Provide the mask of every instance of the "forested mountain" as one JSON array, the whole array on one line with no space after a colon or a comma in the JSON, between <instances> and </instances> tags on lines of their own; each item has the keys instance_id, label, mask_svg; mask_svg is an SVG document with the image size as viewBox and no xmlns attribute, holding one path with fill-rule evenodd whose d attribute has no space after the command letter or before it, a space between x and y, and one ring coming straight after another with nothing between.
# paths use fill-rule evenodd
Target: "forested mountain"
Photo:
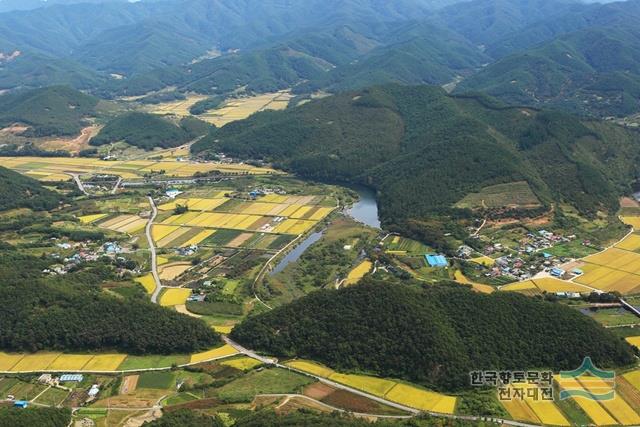
<instances>
[{"instance_id":1,"label":"forested mountain","mask_svg":"<svg viewBox=\"0 0 640 427\"><path fill-rule=\"evenodd\" d=\"M489 295L476 293L457 285L428 287L417 289L401 283L385 283L372 281L337 291L331 290L319 291L263 314L249 318L233 329L231 337L243 345L281 357L299 357L320 361L337 370L373 373L384 377L401 378L446 391L458 390L469 387L469 368L474 367L481 370L519 370L533 368L572 369L580 365L584 357L591 356L597 365L610 367L632 364L635 356L630 346L591 319L568 307L506 292Z\"/></svg>"},{"instance_id":2,"label":"forested mountain","mask_svg":"<svg viewBox=\"0 0 640 427\"><path fill-rule=\"evenodd\" d=\"M182 64L215 48L223 52L233 49L246 49L271 37L276 37L304 28L308 29L333 27L356 20L360 22L391 22L424 17L433 6L430 0L383 2L374 0L324 1L319 0L287 2L286 6L281 0L233 0L176 0L164 2L152 2L93 4L47 7L31 11L0 14L0 51L7 53L17 50L29 53L39 53L58 58L71 57L99 71L126 75L156 67Z\"/></svg>"},{"instance_id":3,"label":"forested mountain","mask_svg":"<svg viewBox=\"0 0 640 427\"><path fill-rule=\"evenodd\" d=\"M206 126L200 129L201 134L193 133L186 122L177 125L156 115L136 112L121 115L108 122L98 135L91 139L91 145L98 146L120 141L148 150L158 147L163 148L177 147L194 138L206 134Z\"/></svg>"},{"instance_id":4,"label":"forested mountain","mask_svg":"<svg viewBox=\"0 0 640 427\"><path fill-rule=\"evenodd\" d=\"M35 210L49 210L57 207L61 199L60 195L43 187L38 181L0 166L0 211L17 208L29 208Z\"/></svg>"},{"instance_id":5,"label":"forested mountain","mask_svg":"<svg viewBox=\"0 0 640 427\"><path fill-rule=\"evenodd\" d=\"M449 96L440 88L425 86L414 87L391 85L340 94L284 111L259 113L244 121L230 124L218 130L192 147L195 152L211 150L242 157L261 157L305 177L355 182L371 186L377 190L382 220L387 225L397 225L445 211L467 194L493 184L526 180L540 199L547 204L555 200L570 203L586 215L601 210L616 211L618 196L637 175L640 135L609 124L581 120L565 114L506 106L483 96Z\"/></svg>"},{"instance_id":6,"label":"forested mountain","mask_svg":"<svg viewBox=\"0 0 640 427\"><path fill-rule=\"evenodd\" d=\"M85 124L85 119L94 113L98 100L68 87L57 86L5 94L0 96L0 127L5 127L15 123L23 124L29 127L22 135L26 136L77 135Z\"/></svg>"},{"instance_id":7,"label":"forested mountain","mask_svg":"<svg viewBox=\"0 0 640 427\"><path fill-rule=\"evenodd\" d=\"M640 110L640 19L629 19L626 25L590 28L567 34L530 50L508 56L491 65L462 83L458 88L459 93L470 90L482 91L514 104L543 106L549 105L571 111L600 116L622 116L631 114Z\"/></svg>"},{"instance_id":8,"label":"forested mountain","mask_svg":"<svg viewBox=\"0 0 640 427\"><path fill-rule=\"evenodd\" d=\"M53 262L51 258L37 258L20 254L9 249L0 251L0 313L0 346L2 350L15 352L45 350L77 351L110 350L133 354L152 354L189 353L211 347L220 342L220 337L202 322L148 302L132 300L123 301L101 293L99 283L115 279L115 274L99 262L80 271L61 276L46 276L41 272Z\"/></svg>"}]
</instances>

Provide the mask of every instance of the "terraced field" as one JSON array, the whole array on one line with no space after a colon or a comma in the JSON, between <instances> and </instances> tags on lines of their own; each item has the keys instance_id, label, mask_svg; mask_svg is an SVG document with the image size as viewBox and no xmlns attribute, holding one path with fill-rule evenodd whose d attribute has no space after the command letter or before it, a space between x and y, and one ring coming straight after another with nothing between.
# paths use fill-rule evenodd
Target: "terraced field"
<instances>
[{"instance_id":1,"label":"terraced field","mask_svg":"<svg viewBox=\"0 0 640 427\"><path fill-rule=\"evenodd\" d=\"M570 282L554 278L548 277L529 280L508 285L502 287L500 291L515 291L527 294L546 292L552 293L561 292L568 292L589 293L592 291L590 288L577 283Z\"/></svg>"}]
</instances>

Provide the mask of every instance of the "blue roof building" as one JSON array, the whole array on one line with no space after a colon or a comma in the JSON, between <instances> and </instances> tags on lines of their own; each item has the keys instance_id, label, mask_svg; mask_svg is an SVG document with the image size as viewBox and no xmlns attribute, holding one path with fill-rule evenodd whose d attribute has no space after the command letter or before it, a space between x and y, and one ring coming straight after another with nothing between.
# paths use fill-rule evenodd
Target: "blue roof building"
<instances>
[{"instance_id":1,"label":"blue roof building","mask_svg":"<svg viewBox=\"0 0 640 427\"><path fill-rule=\"evenodd\" d=\"M79 374L65 374L60 376L60 381L63 382L82 382L83 378L83 375Z\"/></svg>"},{"instance_id":2,"label":"blue roof building","mask_svg":"<svg viewBox=\"0 0 640 427\"><path fill-rule=\"evenodd\" d=\"M553 268L552 268L550 272L552 276L556 277L560 277L564 275L565 273L565 271L559 268L555 267Z\"/></svg>"},{"instance_id":3,"label":"blue roof building","mask_svg":"<svg viewBox=\"0 0 640 427\"><path fill-rule=\"evenodd\" d=\"M448 267L448 262L446 258L444 256L440 255L430 254L426 254L425 258L427 262L430 267Z\"/></svg>"},{"instance_id":4,"label":"blue roof building","mask_svg":"<svg viewBox=\"0 0 640 427\"><path fill-rule=\"evenodd\" d=\"M28 402L23 400L19 400L14 402L14 407L21 408L23 409L28 407Z\"/></svg>"}]
</instances>

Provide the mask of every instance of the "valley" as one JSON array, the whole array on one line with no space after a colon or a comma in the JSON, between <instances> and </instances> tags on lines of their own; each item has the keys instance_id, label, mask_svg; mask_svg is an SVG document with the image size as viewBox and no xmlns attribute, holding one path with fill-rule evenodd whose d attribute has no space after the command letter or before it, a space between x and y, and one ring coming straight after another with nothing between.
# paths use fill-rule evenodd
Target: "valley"
<instances>
[{"instance_id":1,"label":"valley","mask_svg":"<svg viewBox=\"0 0 640 427\"><path fill-rule=\"evenodd\" d=\"M593 2L542 0L138 0L60 0L19 2L0 0L0 427L241 427L310 426L353 427L640 426L640 54L640 0Z\"/></svg>"}]
</instances>

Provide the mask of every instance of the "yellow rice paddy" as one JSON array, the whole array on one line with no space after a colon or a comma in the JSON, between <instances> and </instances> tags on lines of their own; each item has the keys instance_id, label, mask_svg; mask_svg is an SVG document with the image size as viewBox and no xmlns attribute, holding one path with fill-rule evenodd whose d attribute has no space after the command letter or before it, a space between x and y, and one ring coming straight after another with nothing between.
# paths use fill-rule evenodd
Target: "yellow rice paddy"
<instances>
[{"instance_id":1,"label":"yellow rice paddy","mask_svg":"<svg viewBox=\"0 0 640 427\"><path fill-rule=\"evenodd\" d=\"M134 280L142 285L145 289L148 294L153 294L156 288L156 284L152 274L151 273L147 274L147 275L139 277L135 279Z\"/></svg>"},{"instance_id":2,"label":"yellow rice paddy","mask_svg":"<svg viewBox=\"0 0 640 427\"><path fill-rule=\"evenodd\" d=\"M127 355L121 354L101 354L94 357L84 366L83 371L115 371L120 365L126 359Z\"/></svg>"},{"instance_id":3,"label":"yellow rice paddy","mask_svg":"<svg viewBox=\"0 0 640 427\"><path fill-rule=\"evenodd\" d=\"M211 350L204 352L194 354L191 356L190 363L197 363L205 361L210 360L226 357L233 355L238 354L238 351L234 348L230 346L225 344L224 346Z\"/></svg>"},{"instance_id":4,"label":"yellow rice paddy","mask_svg":"<svg viewBox=\"0 0 640 427\"><path fill-rule=\"evenodd\" d=\"M241 357L241 358L223 361L223 362L219 363L224 366L229 366L240 370L247 371L252 369L262 364L261 362L255 359L247 357Z\"/></svg>"},{"instance_id":5,"label":"yellow rice paddy","mask_svg":"<svg viewBox=\"0 0 640 427\"><path fill-rule=\"evenodd\" d=\"M94 358L94 355L82 355L66 354L62 354L51 363L47 368L47 370L74 371L82 370L87 364L90 360Z\"/></svg>"},{"instance_id":6,"label":"yellow rice paddy","mask_svg":"<svg viewBox=\"0 0 640 427\"><path fill-rule=\"evenodd\" d=\"M362 262L349 273L345 281L345 285L352 285L360 281L366 274L370 272L373 266L372 261L366 260Z\"/></svg>"},{"instance_id":7,"label":"yellow rice paddy","mask_svg":"<svg viewBox=\"0 0 640 427\"><path fill-rule=\"evenodd\" d=\"M78 218L82 224L89 224L99 220L109 215L107 214L93 214L95 215L90 215L82 216Z\"/></svg>"},{"instance_id":8,"label":"yellow rice paddy","mask_svg":"<svg viewBox=\"0 0 640 427\"><path fill-rule=\"evenodd\" d=\"M337 373L328 367L315 362L303 360L293 360L285 363L285 365L316 376L328 379L389 400L413 408L447 414L453 414L456 406L456 398L433 392L392 380L362 375L346 374Z\"/></svg>"},{"instance_id":9,"label":"yellow rice paddy","mask_svg":"<svg viewBox=\"0 0 640 427\"><path fill-rule=\"evenodd\" d=\"M179 289L171 288L164 291L160 298L160 305L165 306L173 306L185 304L187 299L192 293L191 289Z\"/></svg>"}]
</instances>

